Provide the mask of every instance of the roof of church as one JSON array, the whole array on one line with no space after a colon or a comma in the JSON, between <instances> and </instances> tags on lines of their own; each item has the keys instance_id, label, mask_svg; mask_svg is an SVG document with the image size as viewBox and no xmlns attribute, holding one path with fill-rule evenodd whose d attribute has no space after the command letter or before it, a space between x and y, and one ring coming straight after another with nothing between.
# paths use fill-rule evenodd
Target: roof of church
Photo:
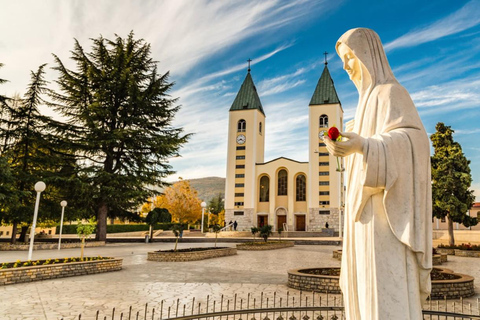
<instances>
[{"instance_id":1,"label":"roof of church","mask_svg":"<svg viewBox=\"0 0 480 320\"><path fill-rule=\"evenodd\" d=\"M340 104L340 101L336 92L333 81L331 77L326 62L325 66L321 76L318 82L310 102L309 105L335 104Z\"/></svg>"},{"instance_id":2,"label":"roof of church","mask_svg":"<svg viewBox=\"0 0 480 320\"><path fill-rule=\"evenodd\" d=\"M308 164L308 162L303 162L295 160L288 158L282 156L266 162L262 163L256 163L256 165L265 165L276 161L283 160L281 159L297 163L304 164Z\"/></svg>"},{"instance_id":3,"label":"roof of church","mask_svg":"<svg viewBox=\"0 0 480 320\"><path fill-rule=\"evenodd\" d=\"M257 109L265 115L262 105L252 78L249 70L245 79L229 111L240 110Z\"/></svg>"}]
</instances>

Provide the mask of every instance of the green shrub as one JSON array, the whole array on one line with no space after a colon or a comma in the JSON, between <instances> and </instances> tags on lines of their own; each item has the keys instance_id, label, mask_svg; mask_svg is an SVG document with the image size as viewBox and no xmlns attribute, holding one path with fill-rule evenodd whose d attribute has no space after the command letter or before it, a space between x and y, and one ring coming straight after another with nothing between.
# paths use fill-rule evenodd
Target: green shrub
<instances>
[{"instance_id":1,"label":"green shrub","mask_svg":"<svg viewBox=\"0 0 480 320\"><path fill-rule=\"evenodd\" d=\"M145 224L133 224L123 225L119 224L117 225L107 225L107 233L119 233L128 232L149 231L149 225ZM78 225L64 225L63 228L62 234L75 234L77 233L76 229ZM160 230L158 229L167 230L171 230L174 223L159 223L154 225L154 230ZM59 226L57 226L56 231L57 235L59 232ZM184 229L186 229L186 225L184 225Z\"/></svg>"}]
</instances>

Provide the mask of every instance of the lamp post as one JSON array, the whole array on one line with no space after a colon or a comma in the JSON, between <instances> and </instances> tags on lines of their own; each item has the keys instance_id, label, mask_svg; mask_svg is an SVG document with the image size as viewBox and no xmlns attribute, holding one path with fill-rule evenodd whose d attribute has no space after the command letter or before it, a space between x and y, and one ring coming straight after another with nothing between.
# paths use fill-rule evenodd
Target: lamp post
<instances>
[{"instance_id":1,"label":"lamp post","mask_svg":"<svg viewBox=\"0 0 480 320\"><path fill-rule=\"evenodd\" d=\"M34 187L37 194L34 212L33 224L32 225L30 237L30 243L28 256L28 260L32 259L33 248L35 231L39 205L41 192L45 191L46 185L44 182L40 181L36 183Z\"/></svg>"},{"instance_id":2,"label":"lamp post","mask_svg":"<svg viewBox=\"0 0 480 320\"><path fill-rule=\"evenodd\" d=\"M207 205L206 202L202 202L201 204L202 210L202 216L201 229L201 233L205 232L204 231L204 215L205 209Z\"/></svg>"},{"instance_id":3,"label":"lamp post","mask_svg":"<svg viewBox=\"0 0 480 320\"><path fill-rule=\"evenodd\" d=\"M67 201L63 200L60 204L62 208L61 219L60 230L59 237L58 250L62 249L61 248L61 240L63 225L64 212L65 208L67 205Z\"/></svg>"}]
</instances>

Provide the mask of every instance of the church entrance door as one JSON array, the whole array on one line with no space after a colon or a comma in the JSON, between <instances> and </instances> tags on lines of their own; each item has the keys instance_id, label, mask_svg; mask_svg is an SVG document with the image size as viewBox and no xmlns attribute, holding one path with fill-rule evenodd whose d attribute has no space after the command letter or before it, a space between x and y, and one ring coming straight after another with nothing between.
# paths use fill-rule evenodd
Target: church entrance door
<instances>
[{"instance_id":1,"label":"church entrance door","mask_svg":"<svg viewBox=\"0 0 480 320\"><path fill-rule=\"evenodd\" d=\"M305 231L305 215L296 215L296 231Z\"/></svg>"},{"instance_id":2,"label":"church entrance door","mask_svg":"<svg viewBox=\"0 0 480 320\"><path fill-rule=\"evenodd\" d=\"M280 215L278 216L277 217L277 229L276 229L277 231L281 229L284 231L285 231L283 226L286 221L286 215Z\"/></svg>"},{"instance_id":3,"label":"church entrance door","mask_svg":"<svg viewBox=\"0 0 480 320\"><path fill-rule=\"evenodd\" d=\"M259 215L257 218L257 227L259 228L263 227L263 226L268 224L268 216L263 216Z\"/></svg>"}]
</instances>

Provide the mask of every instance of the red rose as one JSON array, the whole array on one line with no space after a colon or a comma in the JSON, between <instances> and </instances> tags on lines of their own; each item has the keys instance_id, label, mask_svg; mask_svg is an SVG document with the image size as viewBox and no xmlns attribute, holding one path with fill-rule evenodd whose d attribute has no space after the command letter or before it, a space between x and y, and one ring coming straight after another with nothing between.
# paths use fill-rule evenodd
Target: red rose
<instances>
[{"instance_id":1,"label":"red rose","mask_svg":"<svg viewBox=\"0 0 480 320\"><path fill-rule=\"evenodd\" d=\"M340 135L339 130L335 127L331 127L328 131L328 136L332 141L336 141Z\"/></svg>"}]
</instances>

